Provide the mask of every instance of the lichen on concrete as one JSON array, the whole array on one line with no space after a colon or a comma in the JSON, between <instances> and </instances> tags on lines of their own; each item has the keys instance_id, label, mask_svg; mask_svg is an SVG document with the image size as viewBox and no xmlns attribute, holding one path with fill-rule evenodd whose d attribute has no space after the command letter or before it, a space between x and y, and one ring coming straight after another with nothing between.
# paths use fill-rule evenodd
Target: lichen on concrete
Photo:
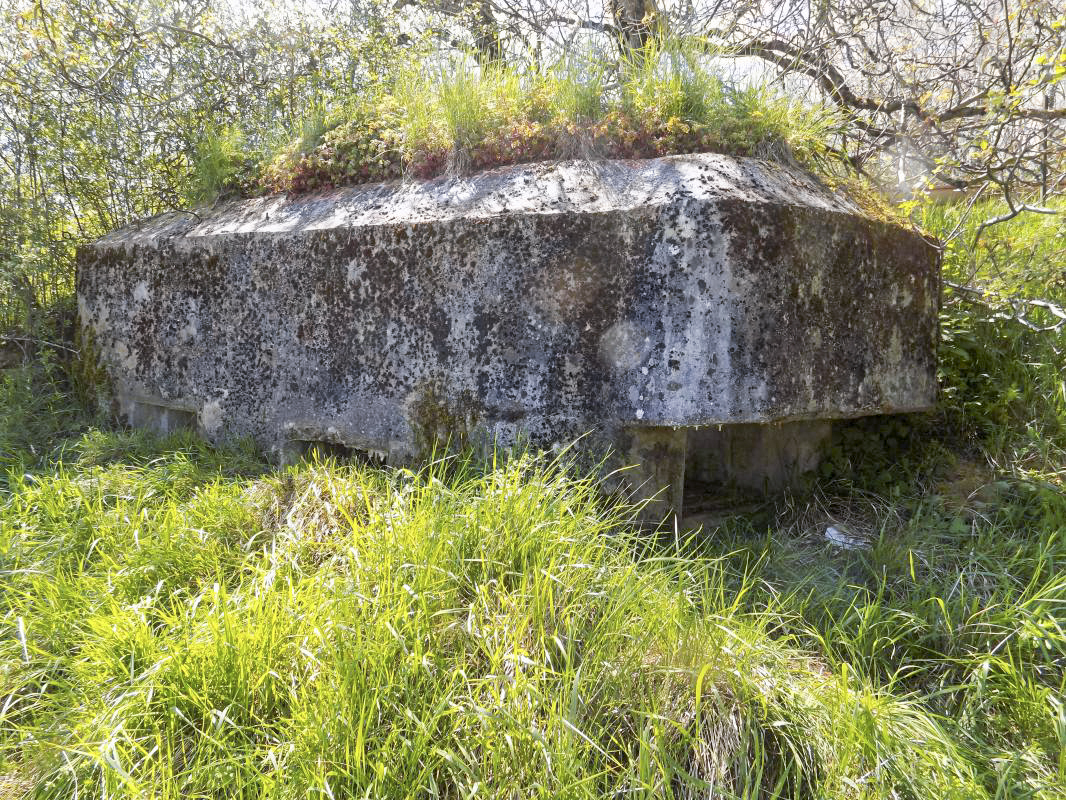
<instances>
[{"instance_id":1,"label":"lichen on concrete","mask_svg":"<svg viewBox=\"0 0 1066 800\"><path fill-rule=\"evenodd\" d=\"M476 447L525 441L548 448L584 435L588 449L614 448L617 463L653 451L663 457L626 477L630 486L670 483L652 514L678 505L691 428L815 420L927 409L934 403L939 274L936 249L919 235L890 222L866 218L855 203L799 170L758 160L706 154L638 161L553 163L506 167L469 178L365 186L315 195L263 197L199 212L166 214L114 232L79 251L78 293L81 322L96 345L123 417L135 424L185 423L216 439L250 435L281 459L295 441L331 442L408 464L450 436Z\"/></svg>"}]
</instances>

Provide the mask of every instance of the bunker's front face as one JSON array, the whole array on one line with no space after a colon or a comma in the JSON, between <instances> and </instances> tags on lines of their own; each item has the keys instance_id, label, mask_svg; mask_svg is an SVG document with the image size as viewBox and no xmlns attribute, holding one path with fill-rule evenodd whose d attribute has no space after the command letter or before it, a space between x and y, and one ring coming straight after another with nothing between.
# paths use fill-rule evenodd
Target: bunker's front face
<instances>
[{"instance_id":1,"label":"bunker's front face","mask_svg":"<svg viewBox=\"0 0 1066 800\"><path fill-rule=\"evenodd\" d=\"M612 444L622 453L656 447L667 462L677 459L678 429L724 424L827 419L929 408L934 401L938 287L937 253L920 235L868 217L800 171L751 159L698 155L632 162L578 162L510 167L470 178L360 188L313 196L261 198L194 214L176 212L116 232L79 251L80 317L111 380L119 409L134 424L193 425L212 438L250 435L276 453L309 441L333 442L401 461L415 459L447 432L504 445L523 437L545 447L593 430L590 445Z\"/></svg>"}]
</instances>

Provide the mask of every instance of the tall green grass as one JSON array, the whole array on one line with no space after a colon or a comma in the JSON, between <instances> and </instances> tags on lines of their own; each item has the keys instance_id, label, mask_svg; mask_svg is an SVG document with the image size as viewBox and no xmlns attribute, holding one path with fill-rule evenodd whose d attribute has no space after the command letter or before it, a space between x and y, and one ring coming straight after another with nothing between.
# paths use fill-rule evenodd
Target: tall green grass
<instances>
[{"instance_id":1,"label":"tall green grass","mask_svg":"<svg viewBox=\"0 0 1066 800\"><path fill-rule=\"evenodd\" d=\"M1049 200L1050 206L1062 212L1057 214L1023 213L1009 220L980 229L983 222L1002 216L1009 210L1001 199L989 197L975 202L929 203L919 206L916 215L919 223L948 242L944 262L945 275L948 280L963 284L978 283L993 301L1011 295L1052 299L1066 303L1066 204L1060 199Z\"/></svg>"},{"instance_id":2,"label":"tall green grass","mask_svg":"<svg viewBox=\"0 0 1066 800\"><path fill-rule=\"evenodd\" d=\"M343 102L313 136L297 135L263 169L259 182L265 189L297 191L406 176L423 178L474 171L504 164L570 158L645 158L672 154L708 151L796 160L812 166L825 162L828 141L840 127L840 121L832 111L797 102L767 87L737 88L721 80L708 54L674 40L652 42L638 57L622 61L575 55L554 66L506 65L481 66L461 57L432 58L420 63L398 65L381 84Z\"/></svg>"},{"instance_id":3,"label":"tall green grass","mask_svg":"<svg viewBox=\"0 0 1066 800\"><path fill-rule=\"evenodd\" d=\"M39 797L609 797L1059 797L1066 788L1064 686L1066 588L1061 535L1017 527L1012 517L928 497L903 514L887 505L869 509L872 549L848 553L824 544L824 520L843 516L840 508L796 505L763 529L739 523L712 536L650 538L630 532L623 510L604 506L595 481L537 457L515 453L483 468L449 459L412 473L319 461L275 472L246 450L216 450L194 439L76 430L66 423L36 434L32 452L14 424L3 429L8 476L0 493L0 675L0 765L8 780ZM6 400L26 413L36 402L18 374L3 379Z\"/></svg>"},{"instance_id":4,"label":"tall green grass","mask_svg":"<svg viewBox=\"0 0 1066 800\"><path fill-rule=\"evenodd\" d=\"M225 197L240 194L246 177L247 145L243 133L235 126L221 129L205 131L193 160L193 170L186 199L190 205L203 205Z\"/></svg>"}]
</instances>

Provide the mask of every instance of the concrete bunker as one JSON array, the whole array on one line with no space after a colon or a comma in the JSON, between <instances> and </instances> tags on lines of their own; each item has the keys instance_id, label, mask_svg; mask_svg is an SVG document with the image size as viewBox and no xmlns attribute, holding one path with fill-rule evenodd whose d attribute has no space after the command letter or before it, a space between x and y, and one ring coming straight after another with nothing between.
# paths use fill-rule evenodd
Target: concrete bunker
<instances>
[{"instance_id":1,"label":"concrete bunker","mask_svg":"<svg viewBox=\"0 0 1066 800\"><path fill-rule=\"evenodd\" d=\"M607 466L637 465L615 477L615 489L657 499L647 507L649 520L683 510L685 483L778 488L814 466L833 419L929 409L934 401L939 278L937 250L913 230L866 215L854 201L800 170L761 160L704 154L645 160L517 165L466 178L364 186L310 195L265 197L197 212L165 214L111 233L78 252L79 317L111 384L116 409L129 424L165 430L191 426L212 439L250 436L280 461L296 457L314 443L394 464L415 463L447 437L477 447L526 442L549 449L577 439L590 456L613 452Z\"/></svg>"}]
</instances>

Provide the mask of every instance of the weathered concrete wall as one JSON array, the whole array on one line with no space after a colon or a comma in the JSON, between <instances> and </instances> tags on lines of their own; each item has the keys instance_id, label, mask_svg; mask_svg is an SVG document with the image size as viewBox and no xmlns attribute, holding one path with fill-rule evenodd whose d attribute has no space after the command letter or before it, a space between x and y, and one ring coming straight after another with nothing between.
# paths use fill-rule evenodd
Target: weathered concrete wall
<instances>
[{"instance_id":1,"label":"weathered concrete wall","mask_svg":"<svg viewBox=\"0 0 1066 800\"><path fill-rule=\"evenodd\" d=\"M370 186L300 197L277 196L226 205L204 212L167 214L115 232L79 251L78 308L114 386L119 409L133 424L194 424L213 439L248 434L279 455L301 441L332 441L402 462L420 458L429 444L448 430L506 444L522 437L547 447L594 430L589 446L610 443L628 458L639 456L657 484L670 472L678 498L687 438L674 428L846 417L929 408L933 402L939 283L936 250L918 235L895 225L865 218L854 204L799 171L753 159L694 155L643 161L523 165L462 179Z\"/></svg>"}]
</instances>

